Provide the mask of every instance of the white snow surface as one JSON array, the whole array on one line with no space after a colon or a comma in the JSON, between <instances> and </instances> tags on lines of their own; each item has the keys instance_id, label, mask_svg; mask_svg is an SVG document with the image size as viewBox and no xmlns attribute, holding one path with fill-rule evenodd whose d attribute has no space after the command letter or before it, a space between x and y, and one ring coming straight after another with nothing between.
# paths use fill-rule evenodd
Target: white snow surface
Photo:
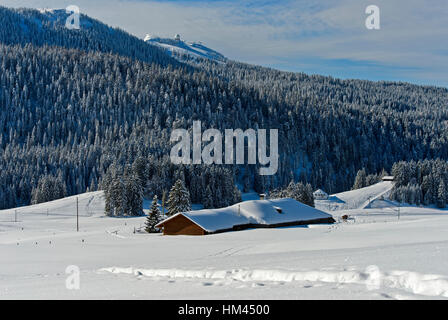
<instances>
[{"instance_id":1,"label":"white snow surface","mask_svg":"<svg viewBox=\"0 0 448 320\"><path fill-rule=\"evenodd\" d=\"M182 55L186 55L191 57L198 58L206 59L214 61L218 63L224 63L228 60L220 53L207 47L199 42L186 42L181 40L167 39L154 36L147 35L144 39L144 41L151 45L159 46L167 50L167 52L177 59L182 60Z\"/></svg>"},{"instance_id":2,"label":"white snow surface","mask_svg":"<svg viewBox=\"0 0 448 320\"><path fill-rule=\"evenodd\" d=\"M217 209L207 209L185 212L177 214L160 223L161 224L175 217L180 214L188 218L208 232L212 232L231 228L236 225L253 224L269 225L283 223L303 221L308 221L316 219L330 218L331 215L311 207L289 198L284 199L262 200L251 200L239 203L225 208ZM275 209L281 209L281 214Z\"/></svg>"},{"instance_id":3,"label":"white snow surface","mask_svg":"<svg viewBox=\"0 0 448 320\"><path fill-rule=\"evenodd\" d=\"M332 210L363 209L370 205L377 200L383 198L387 198L395 183L389 181L385 181L363 188L339 193L335 194L329 196L328 200L315 200L315 204L316 208L323 210L332 211Z\"/></svg>"},{"instance_id":4,"label":"white snow surface","mask_svg":"<svg viewBox=\"0 0 448 320\"><path fill-rule=\"evenodd\" d=\"M448 278L440 275L423 275L418 273L405 271L395 271L383 274L376 266L368 266L365 271L350 270L344 271L300 271L296 272L280 270L259 269L249 270L215 270L211 271L205 270L156 269L122 268L113 267L100 269L99 271L109 272L117 274L123 273L152 278L158 278L162 277L174 279L182 279L187 278L194 279L225 280L229 281L250 282L256 281L269 282L284 282L301 281L318 282L342 284L359 284L364 285L370 289L377 289L382 285L392 288L396 288L416 294L431 296L440 296L448 298Z\"/></svg>"},{"instance_id":5,"label":"white snow surface","mask_svg":"<svg viewBox=\"0 0 448 320\"><path fill-rule=\"evenodd\" d=\"M383 206L333 211L333 216L349 215L351 219L331 225L315 225L269 229L256 229L205 236L167 236L139 232L145 221L145 217L129 218L112 218L104 216L104 201L102 191L79 195L79 223L80 231L76 233L76 196L47 203L17 209L17 223L15 210L0 210L0 299L246 299L448 299L448 210L402 205L399 220L393 203L382 200ZM70 264L80 267L80 290L68 290L66 269Z\"/></svg>"}]
</instances>

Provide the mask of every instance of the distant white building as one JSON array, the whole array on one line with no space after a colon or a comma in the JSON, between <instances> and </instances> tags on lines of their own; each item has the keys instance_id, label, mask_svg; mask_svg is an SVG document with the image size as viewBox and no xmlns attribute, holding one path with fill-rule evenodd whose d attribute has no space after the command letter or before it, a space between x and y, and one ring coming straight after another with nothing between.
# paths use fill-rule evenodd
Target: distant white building
<instances>
[{"instance_id":1,"label":"distant white building","mask_svg":"<svg viewBox=\"0 0 448 320\"><path fill-rule=\"evenodd\" d=\"M327 193L320 189L319 189L317 190L313 193L313 195L315 200L327 200L329 196L328 195Z\"/></svg>"},{"instance_id":2,"label":"distant white building","mask_svg":"<svg viewBox=\"0 0 448 320\"><path fill-rule=\"evenodd\" d=\"M180 34L175 34L174 39L174 40L179 41L181 40Z\"/></svg>"},{"instance_id":3,"label":"distant white building","mask_svg":"<svg viewBox=\"0 0 448 320\"><path fill-rule=\"evenodd\" d=\"M144 39L145 42L153 40L157 40L161 38L160 37L156 35L146 34L145 38Z\"/></svg>"}]
</instances>

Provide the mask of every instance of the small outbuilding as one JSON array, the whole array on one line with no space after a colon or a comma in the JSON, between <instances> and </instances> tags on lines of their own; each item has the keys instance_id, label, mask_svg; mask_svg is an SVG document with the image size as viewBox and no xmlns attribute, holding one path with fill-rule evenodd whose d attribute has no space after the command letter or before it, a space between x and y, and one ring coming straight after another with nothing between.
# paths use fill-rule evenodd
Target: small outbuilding
<instances>
[{"instance_id":1,"label":"small outbuilding","mask_svg":"<svg viewBox=\"0 0 448 320\"><path fill-rule=\"evenodd\" d=\"M320 189L316 190L313 194L314 199L317 200L327 200L329 196L328 195L327 193Z\"/></svg>"},{"instance_id":2,"label":"small outbuilding","mask_svg":"<svg viewBox=\"0 0 448 320\"><path fill-rule=\"evenodd\" d=\"M263 200L255 200L242 202L229 207L218 209L207 209L194 211L182 212L174 215L157 224L156 227L163 230L163 235L202 235L241 230L252 228L270 228L300 225L326 223L334 223L335 221L331 215L290 198L283 199Z\"/></svg>"},{"instance_id":3,"label":"small outbuilding","mask_svg":"<svg viewBox=\"0 0 448 320\"><path fill-rule=\"evenodd\" d=\"M394 181L394 176L384 176L383 178L382 176L382 181Z\"/></svg>"}]
</instances>

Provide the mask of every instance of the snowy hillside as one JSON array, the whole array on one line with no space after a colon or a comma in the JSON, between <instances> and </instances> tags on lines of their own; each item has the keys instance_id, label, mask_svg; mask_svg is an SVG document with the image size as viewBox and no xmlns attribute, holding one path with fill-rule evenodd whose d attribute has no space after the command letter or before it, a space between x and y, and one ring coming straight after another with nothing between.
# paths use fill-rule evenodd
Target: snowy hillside
<instances>
[{"instance_id":1,"label":"snowy hillside","mask_svg":"<svg viewBox=\"0 0 448 320\"><path fill-rule=\"evenodd\" d=\"M48 8L41 8L37 9L41 15L45 19L34 19L35 22L40 25L45 24L49 22L57 26L64 26L66 22L68 17L72 13L65 10L66 9ZM88 28L92 27L92 19L84 15L82 20L80 18L80 28ZM23 13L29 11L26 9L18 9L18 13L19 12Z\"/></svg>"},{"instance_id":2,"label":"snowy hillside","mask_svg":"<svg viewBox=\"0 0 448 320\"><path fill-rule=\"evenodd\" d=\"M352 219L332 225L318 225L272 229L258 229L199 237L189 236L166 236L136 232L144 223L145 218L109 218L102 214L104 204L101 191L79 195L80 231L76 232L75 197L18 209L18 217L15 223L15 210L0 211L0 299L27 298L86 299L91 298L156 299L214 299L393 299L448 299L448 211L414 207L402 207L399 220L395 210L387 208L344 210ZM80 290L68 290L64 284L68 276L65 271L70 264L80 267Z\"/></svg>"},{"instance_id":3,"label":"snowy hillside","mask_svg":"<svg viewBox=\"0 0 448 320\"><path fill-rule=\"evenodd\" d=\"M375 201L380 200L387 197L393 187L393 182L388 181L384 181L367 187L335 194L329 196L328 200L315 200L315 204L316 208L323 210L331 211L336 210L359 209L365 208Z\"/></svg>"},{"instance_id":4,"label":"snowy hillside","mask_svg":"<svg viewBox=\"0 0 448 320\"><path fill-rule=\"evenodd\" d=\"M190 57L206 59L221 63L225 62L227 60L222 54L207 47L200 42L186 42L181 40L179 35L173 39L169 39L146 35L144 41L149 44L161 47L165 49L174 57L182 60L182 56L188 56Z\"/></svg>"},{"instance_id":5,"label":"snowy hillside","mask_svg":"<svg viewBox=\"0 0 448 320\"><path fill-rule=\"evenodd\" d=\"M0 215L3 221L9 214L11 216L17 212L19 217L26 217L46 215L53 217L68 216L74 216L76 213L76 202L78 198L78 205L79 215L82 216L104 215L104 195L103 191L97 191L95 192L90 192L53 201L19 208L0 211Z\"/></svg>"},{"instance_id":6,"label":"snowy hillside","mask_svg":"<svg viewBox=\"0 0 448 320\"><path fill-rule=\"evenodd\" d=\"M142 40L118 28L114 28L84 14L80 14L79 25L80 29L72 30L66 28L66 23L71 14L64 9L41 9L37 10L25 8L19 9L11 9L0 6L0 21L2 25L0 32L0 44L7 45L19 45L24 46L28 44L38 47L45 45L50 46L55 46L68 49L76 49L88 52L96 52L111 53L145 62L156 63L162 65L179 65L178 61L170 57L158 47L150 47Z\"/></svg>"}]
</instances>

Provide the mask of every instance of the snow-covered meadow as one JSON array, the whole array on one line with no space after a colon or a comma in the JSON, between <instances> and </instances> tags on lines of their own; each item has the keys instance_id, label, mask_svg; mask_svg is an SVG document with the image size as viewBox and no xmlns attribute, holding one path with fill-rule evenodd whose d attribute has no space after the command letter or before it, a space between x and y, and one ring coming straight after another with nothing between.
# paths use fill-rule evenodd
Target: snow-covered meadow
<instances>
[{"instance_id":1,"label":"snow-covered meadow","mask_svg":"<svg viewBox=\"0 0 448 320\"><path fill-rule=\"evenodd\" d=\"M398 220L398 208L381 197L388 189L387 183L379 187L332 196L334 206L327 201L315 203L321 210L328 206L338 223L331 225L317 225L271 229L258 229L204 236L166 236L138 232L146 218L105 218L102 192L87 193L79 196L80 231L76 233L76 196L43 204L17 209L17 223L14 209L0 211L0 299L201 299L448 299L448 211L402 205ZM80 268L80 290L66 289L66 269L70 264ZM341 210L341 203L357 203L358 208ZM344 215L350 215L346 222L339 218ZM372 197L366 204L363 197Z\"/></svg>"}]
</instances>

